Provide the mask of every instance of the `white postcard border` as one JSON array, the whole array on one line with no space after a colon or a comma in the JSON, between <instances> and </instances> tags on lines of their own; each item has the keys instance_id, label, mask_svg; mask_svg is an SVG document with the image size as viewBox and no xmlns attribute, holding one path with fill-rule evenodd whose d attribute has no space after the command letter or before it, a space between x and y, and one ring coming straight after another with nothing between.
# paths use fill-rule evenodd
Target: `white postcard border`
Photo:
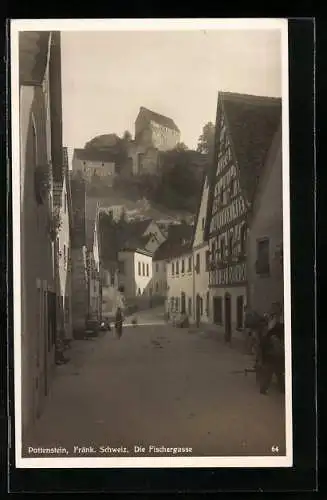
<instances>
[{"instance_id":1,"label":"white postcard border","mask_svg":"<svg viewBox=\"0 0 327 500\"><path fill-rule=\"evenodd\" d=\"M110 19L59 19L11 20L10 29L11 70L12 174L13 267L14 327L14 375L16 467L21 468L169 468L185 467L189 468L212 467L222 468L231 467L241 468L268 467L291 467L293 463L292 400L291 317L290 229L289 132L288 57L288 28L286 19L260 19ZM281 30L282 94L282 133L283 155L283 225L284 239L283 243L284 261L284 309L285 331L285 356L286 360L285 385L286 456L246 457L136 457L121 458L119 457L99 458L23 458L21 447L22 438L21 427L21 277L20 242L21 229L20 210L20 143L19 96L18 35L20 31L164 31L223 30L277 30Z\"/></svg>"}]
</instances>

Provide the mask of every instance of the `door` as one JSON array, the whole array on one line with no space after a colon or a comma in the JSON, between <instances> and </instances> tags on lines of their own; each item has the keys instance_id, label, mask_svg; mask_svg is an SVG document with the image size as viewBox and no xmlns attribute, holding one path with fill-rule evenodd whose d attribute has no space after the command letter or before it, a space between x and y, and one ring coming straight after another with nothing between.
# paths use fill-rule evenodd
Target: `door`
<instances>
[{"instance_id":1,"label":"door","mask_svg":"<svg viewBox=\"0 0 327 500\"><path fill-rule=\"evenodd\" d=\"M186 303L185 294L183 291L181 294L181 313L184 314L186 313Z\"/></svg>"},{"instance_id":2,"label":"door","mask_svg":"<svg viewBox=\"0 0 327 500\"><path fill-rule=\"evenodd\" d=\"M215 324L221 325L222 323L222 298L220 297L214 297L213 300L213 319Z\"/></svg>"},{"instance_id":3,"label":"door","mask_svg":"<svg viewBox=\"0 0 327 500\"><path fill-rule=\"evenodd\" d=\"M225 296L225 341L230 343L231 339L231 297L228 293Z\"/></svg>"},{"instance_id":4,"label":"door","mask_svg":"<svg viewBox=\"0 0 327 500\"><path fill-rule=\"evenodd\" d=\"M243 319L244 303L244 299L243 295L237 297L237 327L238 329L242 329L243 327Z\"/></svg>"},{"instance_id":5,"label":"door","mask_svg":"<svg viewBox=\"0 0 327 500\"><path fill-rule=\"evenodd\" d=\"M201 299L199 295L197 293L196 300L196 324L198 327L200 323L201 309Z\"/></svg>"}]
</instances>

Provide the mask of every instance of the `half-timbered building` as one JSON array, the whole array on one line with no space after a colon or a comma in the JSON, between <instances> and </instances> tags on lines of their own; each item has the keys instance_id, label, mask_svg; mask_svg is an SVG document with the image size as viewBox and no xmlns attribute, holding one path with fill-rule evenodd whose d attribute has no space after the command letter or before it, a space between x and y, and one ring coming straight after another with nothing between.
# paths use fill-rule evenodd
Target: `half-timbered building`
<instances>
[{"instance_id":1,"label":"half-timbered building","mask_svg":"<svg viewBox=\"0 0 327 500\"><path fill-rule=\"evenodd\" d=\"M224 327L226 341L230 341L234 330L243 330L244 308L247 298L246 256L247 226L247 215L253 199L261 169L280 121L281 109L281 99L221 92L218 97L215 137L215 152L210 177L205 237L210 245L209 284L213 322Z\"/></svg>"}]
</instances>

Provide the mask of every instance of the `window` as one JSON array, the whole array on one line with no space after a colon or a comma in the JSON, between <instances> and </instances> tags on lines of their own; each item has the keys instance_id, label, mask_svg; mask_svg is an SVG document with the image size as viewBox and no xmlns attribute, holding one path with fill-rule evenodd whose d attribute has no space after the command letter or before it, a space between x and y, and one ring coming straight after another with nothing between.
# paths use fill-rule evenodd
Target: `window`
<instances>
[{"instance_id":1,"label":"window","mask_svg":"<svg viewBox=\"0 0 327 500\"><path fill-rule=\"evenodd\" d=\"M223 205L224 203L224 193L223 189L220 193L220 204Z\"/></svg>"},{"instance_id":2,"label":"window","mask_svg":"<svg viewBox=\"0 0 327 500\"><path fill-rule=\"evenodd\" d=\"M141 291L139 287L138 290L138 295L141 295Z\"/></svg>"},{"instance_id":3,"label":"window","mask_svg":"<svg viewBox=\"0 0 327 500\"><path fill-rule=\"evenodd\" d=\"M175 266L173 261L171 265L172 267L172 276L174 276L175 272Z\"/></svg>"},{"instance_id":4,"label":"window","mask_svg":"<svg viewBox=\"0 0 327 500\"><path fill-rule=\"evenodd\" d=\"M221 259L223 260L225 257L226 252L225 251L225 241L224 236L220 241L220 247Z\"/></svg>"},{"instance_id":5,"label":"window","mask_svg":"<svg viewBox=\"0 0 327 500\"><path fill-rule=\"evenodd\" d=\"M188 298L188 313L191 317L192 313L192 299L190 298Z\"/></svg>"},{"instance_id":6,"label":"window","mask_svg":"<svg viewBox=\"0 0 327 500\"><path fill-rule=\"evenodd\" d=\"M189 257L188 260L188 272L191 272L192 270L192 257Z\"/></svg>"},{"instance_id":7,"label":"window","mask_svg":"<svg viewBox=\"0 0 327 500\"><path fill-rule=\"evenodd\" d=\"M174 304L175 300L174 297L171 297L170 302L170 308L172 312L174 309Z\"/></svg>"},{"instance_id":8,"label":"window","mask_svg":"<svg viewBox=\"0 0 327 500\"><path fill-rule=\"evenodd\" d=\"M142 263L138 262L138 275L141 276L141 264Z\"/></svg>"},{"instance_id":9,"label":"window","mask_svg":"<svg viewBox=\"0 0 327 500\"><path fill-rule=\"evenodd\" d=\"M125 272L125 262L123 261L118 261L118 270L120 274L124 274Z\"/></svg>"},{"instance_id":10,"label":"window","mask_svg":"<svg viewBox=\"0 0 327 500\"><path fill-rule=\"evenodd\" d=\"M143 261L142 266L142 276L145 276L145 264Z\"/></svg>"},{"instance_id":11,"label":"window","mask_svg":"<svg viewBox=\"0 0 327 500\"><path fill-rule=\"evenodd\" d=\"M159 284L157 281L155 285L156 292L158 292L159 288Z\"/></svg>"},{"instance_id":12,"label":"window","mask_svg":"<svg viewBox=\"0 0 327 500\"><path fill-rule=\"evenodd\" d=\"M203 299L201 296L200 301L200 314L202 317L203 313Z\"/></svg>"},{"instance_id":13,"label":"window","mask_svg":"<svg viewBox=\"0 0 327 500\"><path fill-rule=\"evenodd\" d=\"M212 257L214 258L216 250L216 245L215 241L212 242L211 251Z\"/></svg>"},{"instance_id":14,"label":"window","mask_svg":"<svg viewBox=\"0 0 327 500\"><path fill-rule=\"evenodd\" d=\"M230 186L230 197L232 198L234 196L235 192L235 179L231 179Z\"/></svg>"},{"instance_id":15,"label":"window","mask_svg":"<svg viewBox=\"0 0 327 500\"><path fill-rule=\"evenodd\" d=\"M146 267L146 275L149 276L149 265L147 262Z\"/></svg>"},{"instance_id":16,"label":"window","mask_svg":"<svg viewBox=\"0 0 327 500\"><path fill-rule=\"evenodd\" d=\"M231 233L228 237L228 255L229 257L232 256L233 244L233 236Z\"/></svg>"},{"instance_id":17,"label":"window","mask_svg":"<svg viewBox=\"0 0 327 500\"><path fill-rule=\"evenodd\" d=\"M241 228L240 237L240 251L241 255L245 255L246 251L246 241L247 231L245 223Z\"/></svg>"},{"instance_id":18,"label":"window","mask_svg":"<svg viewBox=\"0 0 327 500\"><path fill-rule=\"evenodd\" d=\"M176 275L179 275L179 261L176 261Z\"/></svg>"},{"instance_id":19,"label":"window","mask_svg":"<svg viewBox=\"0 0 327 500\"><path fill-rule=\"evenodd\" d=\"M156 272L159 272L159 263L157 263L156 262L155 267Z\"/></svg>"},{"instance_id":20,"label":"window","mask_svg":"<svg viewBox=\"0 0 327 500\"><path fill-rule=\"evenodd\" d=\"M196 271L198 275L200 272L200 255L201 254L197 253L196 258Z\"/></svg>"},{"instance_id":21,"label":"window","mask_svg":"<svg viewBox=\"0 0 327 500\"><path fill-rule=\"evenodd\" d=\"M260 240L257 240L257 253L256 270L257 274L262 275L268 275L270 271L269 258L269 240L268 238Z\"/></svg>"},{"instance_id":22,"label":"window","mask_svg":"<svg viewBox=\"0 0 327 500\"><path fill-rule=\"evenodd\" d=\"M175 308L176 312L179 312L179 300L178 296L175 300Z\"/></svg>"},{"instance_id":23,"label":"window","mask_svg":"<svg viewBox=\"0 0 327 500\"><path fill-rule=\"evenodd\" d=\"M184 274L185 272L185 266L184 259L182 259L181 264L181 273Z\"/></svg>"},{"instance_id":24,"label":"window","mask_svg":"<svg viewBox=\"0 0 327 500\"><path fill-rule=\"evenodd\" d=\"M206 265L206 271L210 270L209 269L210 257L210 252L211 251L207 250L205 255Z\"/></svg>"}]
</instances>

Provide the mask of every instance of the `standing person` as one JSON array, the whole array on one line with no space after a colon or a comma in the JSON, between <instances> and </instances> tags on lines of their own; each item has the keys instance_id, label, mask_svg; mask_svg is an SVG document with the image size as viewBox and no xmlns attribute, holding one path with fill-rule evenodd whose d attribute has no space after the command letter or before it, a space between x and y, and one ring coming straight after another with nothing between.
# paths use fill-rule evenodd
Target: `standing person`
<instances>
[{"instance_id":1,"label":"standing person","mask_svg":"<svg viewBox=\"0 0 327 500\"><path fill-rule=\"evenodd\" d=\"M115 324L116 334L119 339L120 339L122 335L122 331L123 319L122 312L120 307L118 307L117 310L115 318Z\"/></svg>"},{"instance_id":2,"label":"standing person","mask_svg":"<svg viewBox=\"0 0 327 500\"><path fill-rule=\"evenodd\" d=\"M262 378L260 386L260 391L262 394L266 394L271 384L273 375L276 375L279 391L284 392L284 383L285 385L284 376L284 326L277 314L273 314L270 319L266 333L262 339Z\"/></svg>"}]
</instances>

